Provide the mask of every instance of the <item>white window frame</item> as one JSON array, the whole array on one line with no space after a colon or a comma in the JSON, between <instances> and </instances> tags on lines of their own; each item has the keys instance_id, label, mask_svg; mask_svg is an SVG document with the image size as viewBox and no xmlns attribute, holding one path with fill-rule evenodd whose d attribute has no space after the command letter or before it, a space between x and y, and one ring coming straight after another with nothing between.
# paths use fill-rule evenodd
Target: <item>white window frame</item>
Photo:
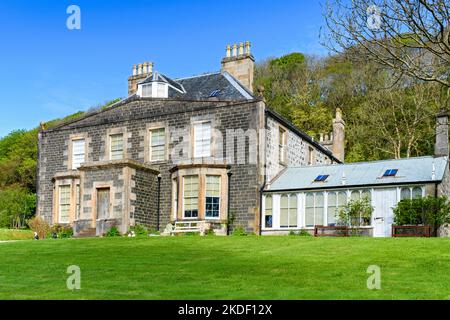
<instances>
[{"instance_id":1,"label":"white window frame","mask_svg":"<svg viewBox=\"0 0 450 320\"><path fill-rule=\"evenodd\" d=\"M123 133L113 133L109 135L109 159L112 160L123 160L125 157L125 134ZM122 136L122 157L119 159L113 159L113 147L112 140L114 136Z\"/></svg>"},{"instance_id":2,"label":"white window frame","mask_svg":"<svg viewBox=\"0 0 450 320\"><path fill-rule=\"evenodd\" d=\"M141 84L141 89L140 96L145 97L152 97L153 95L153 88L152 83Z\"/></svg>"},{"instance_id":3,"label":"white window frame","mask_svg":"<svg viewBox=\"0 0 450 320\"><path fill-rule=\"evenodd\" d=\"M287 145L288 135L287 130L283 127L279 126L278 133L278 143L279 159L279 163L282 164L286 164L287 162Z\"/></svg>"},{"instance_id":4,"label":"white window frame","mask_svg":"<svg viewBox=\"0 0 450 320\"><path fill-rule=\"evenodd\" d=\"M284 194L280 194L280 202L279 200L280 208L279 212L280 218L279 217L280 225L280 229L290 230L293 229L298 229L300 225L299 222L298 211L299 213L298 207L299 209L299 202L298 195L294 193L282 193ZM283 196L287 196L288 200L288 222L289 226L285 227L286 226L281 226L281 222L282 206L282 200ZM289 224L291 212L294 209L290 207L291 203L291 198L292 198L295 197L296 199L297 207L295 207L296 222L296 226L290 226L290 222Z\"/></svg>"},{"instance_id":5,"label":"white window frame","mask_svg":"<svg viewBox=\"0 0 450 320\"><path fill-rule=\"evenodd\" d=\"M326 219L324 224L329 227L328 215L330 207L334 208L338 210L338 211L342 208L348 205L349 199L349 195L348 190L331 190L326 192ZM334 205L330 206L330 194L335 194L336 196L336 201ZM342 205L339 200L339 194L344 194L345 196L345 201L346 201L345 205ZM337 219L335 218L337 225Z\"/></svg>"},{"instance_id":6,"label":"white window frame","mask_svg":"<svg viewBox=\"0 0 450 320\"><path fill-rule=\"evenodd\" d=\"M212 121L207 121L197 122L193 123L193 157L196 158L208 158L212 156ZM208 141L208 138L203 136L204 132L205 129L202 127L208 124L209 126L209 152L204 151L204 143ZM198 130L202 130L202 134L201 139L197 140ZM199 151L198 147L199 147L198 143L200 143L202 148Z\"/></svg>"},{"instance_id":7,"label":"white window frame","mask_svg":"<svg viewBox=\"0 0 450 320\"><path fill-rule=\"evenodd\" d=\"M77 170L82 164L86 162L86 139L84 138L78 138L80 139L75 139L71 140L72 160L71 158L72 164L72 170ZM78 153L74 152L79 148L76 148L76 144L82 142L82 153ZM76 161L76 158L82 156L84 160L80 161Z\"/></svg>"},{"instance_id":8,"label":"white window frame","mask_svg":"<svg viewBox=\"0 0 450 320\"><path fill-rule=\"evenodd\" d=\"M222 196L221 198L222 181L222 177L219 175L205 175L205 220L220 220L221 214ZM206 199L208 196L207 191L208 193L208 184L207 179L209 176L219 178L219 197L218 195L219 201L219 213L217 217L208 217L207 214L207 207L206 209L207 203L207 199Z\"/></svg>"},{"instance_id":9,"label":"white window frame","mask_svg":"<svg viewBox=\"0 0 450 320\"><path fill-rule=\"evenodd\" d=\"M410 195L409 199L411 200L414 199L413 196L413 189L417 188L420 189L421 189L421 198L424 198L425 196L425 190L424 186L420 185L418 186L402 186L398 188L398 196L399 202L403 200L401 196L401 193L403 189L409 189Z\"/></svg>"},{"instance_id":10,"label":"white window frame","mask_svg":"<svg viewBox=\"0 0 450 320\"><path fill-rule=\"evenodd\" d=\"M275 223L274 196L273 194L269 194L264 196L263 202L262 206L263 206L262 210L264 214L263 213L262 229L265 230L271 230L275 228ZM266 208L267 198L269 198L269 196L272 200L272 209L271 207L272 215L271 213L272 219L272 226L270 227L266 227L266 218L267 206Z\"/></svg>"},{"instance_id":11,"label":"white window frame","mask_svg":"<svg viewBox=\"0 0 450 320\"><path fill-rule=\"evenodd\" d=\"M200 176L198 175L187 175L182 177L182 197L183 195L182 202L183 200L182 212L183 220L196 220L199 218L200 214L200 205L199 207L200 201ZM186 217L185 214L185 179L188 177L197 177L198 184L197 197L197 217ZM192 199L195 197L191 197Z\"/></svg>"},{"instance_id":12,"label":"white window frame","mask_svg":"<svg viewBox=\"0 0 450 320\"><path fill-rule=\"evenodd\" d=\"M153 128L149 129L149 161L152 162L158 162L165 161L167 158L167 131L165 127L155 127L157 128ZM159 145L153 146L152 141L152 137L154 132L156 131L160 131L163 130L164 132L164 139L163 143ZM153 159L153 147L160 147L162 146L164 150L163 158L161 159Z\"/></svg>"},{"instance_id":13,"label":"white window frame","mask_svg":"<svg viewBox=\"0 0 450 320\"><path fill-rule=\"evenodd\" d=\"M317 208L316 204L316 200L317 194L322 194L323 198L323 218L322 216L324 226L327 222L327 205L326 192L324 191L312 191L310 192L305 192L304 197L304 202L303 206L304 210L304 225L306 229L313 229L318 225L316 222L316 208ZM314 216L313 226L307 226L306 223L306 213L307 195L311 193L314 197L314 204L313 209L314 207L313 218Z\"/></svg>"},{"instance_id":14,"label":"white window frame","mask_svg":"<svg viewBox=\"0 0 450 320\"><path fill-rule=\"evenodd\" d=\"M71 201L71 186L72 185L69 184L65 185L60 185L58 191L58 220L60 224L69 224L70 222ZM68 210L68 214L67 221L63 220L62 215L62 205L63 207L62 200L62 189L68 189L68 203L65 203L64 206L67 206Z\"/></svg>"}]
</instances>

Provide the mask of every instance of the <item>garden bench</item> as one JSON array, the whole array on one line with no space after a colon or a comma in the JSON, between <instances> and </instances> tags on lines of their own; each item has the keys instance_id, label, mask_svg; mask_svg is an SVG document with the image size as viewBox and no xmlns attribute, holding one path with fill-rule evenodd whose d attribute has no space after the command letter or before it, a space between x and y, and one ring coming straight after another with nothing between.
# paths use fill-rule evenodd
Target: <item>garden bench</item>
<instances>
[{"instance_id":1,"label":"garden bench","mask_svg":"<svg viewBox=\"0 0 450 320\"><path fill-rule=\"evenodd\" d=\"M190 222L175 222L175 226L173 230L171 232L172 236L173 234L188 233L200 233L201 231L201 225L203 222L196 221L192 221Z\"/></svg>"}]
</instances>

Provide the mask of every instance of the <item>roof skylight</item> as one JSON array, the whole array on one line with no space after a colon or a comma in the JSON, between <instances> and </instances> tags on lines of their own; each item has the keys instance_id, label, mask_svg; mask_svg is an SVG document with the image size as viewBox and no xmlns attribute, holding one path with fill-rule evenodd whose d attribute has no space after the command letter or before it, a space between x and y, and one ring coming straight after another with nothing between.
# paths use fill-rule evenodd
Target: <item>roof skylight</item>
<instances>
[{"instance_id":1,"label":"roof skylight","mask_svg":"<svg viewBox=\"0 0 450 320\"><path fill-rule=\"evenodd\" d=\"M395 177L398 172L398 169L389 169L387 170L386 170L383 176L384 177Z\"/></svg>"},{"instance_id":2,"label":"roof skylight","mask_svg":"<svg viewBox=\"0 0 450 320\"><path fill-rule=\"evenodd\" d=\"M313 181L316 182L324 182L328 179L329 175L320 175Z\"/></svg>"}]
</instances>

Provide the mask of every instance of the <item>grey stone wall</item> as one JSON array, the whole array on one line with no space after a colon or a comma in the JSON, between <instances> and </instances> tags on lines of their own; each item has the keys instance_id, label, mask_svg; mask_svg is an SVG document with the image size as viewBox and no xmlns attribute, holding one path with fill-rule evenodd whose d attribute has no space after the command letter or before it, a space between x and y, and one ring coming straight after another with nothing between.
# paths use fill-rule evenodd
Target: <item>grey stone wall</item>
<instances>
[{"instance_id":1,"label":"grey stone wall","mask_svg":"<svg viewBox=\"0 0 450 320\"><path fill-rule=\"evenodd\" d=\"M158 190L157 186L158 184L156 175L146 171L140 170L135 170L131 177L131 200L132 212L131 214L136 224L140 224L148 226L155 226L157 223L157 204Z\"/></svg>"},{"instance_id":2,"label":"grey stone wall","mask_svg":"<svg viewBox=\"0 0 450 320\"><path fill-rule=\"evenodd\" d=\"M294 132L286 128L287 132L287 166L304 166L308 165L309 147L313 148L315 151L315 165L327 164L331 162L330 158L320 150L306 141ZM279 163L279 128L280 124L275 118L268 117L267 121L266 148L267 181L272 181L276 176L286 167Z\"/></svg>"},{"instance_id":3,"label":"grey stone wall","mask_svg":"<svg viewBox=\"0 0 450 320\"><path fill-rule=\"evenodd\" d=\"M450 174L449 165L447 164L442 182L438 185L438 195L440 196L444 195L448 197L450 197Z\"/></svg>"}]
</instances>

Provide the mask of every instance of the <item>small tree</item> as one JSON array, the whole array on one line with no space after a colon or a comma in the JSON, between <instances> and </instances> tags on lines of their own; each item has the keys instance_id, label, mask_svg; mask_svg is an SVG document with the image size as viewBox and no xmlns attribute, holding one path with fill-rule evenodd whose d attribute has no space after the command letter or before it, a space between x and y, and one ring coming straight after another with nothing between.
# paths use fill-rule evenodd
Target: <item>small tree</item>
<instances>
[{"instance_id":1,"label":"small tree","mask_svg":"<svg viewBox=\"0 0 450 320\"><path fill-rule=\"evenodd\" d=\"M38 235L40 239L44 239L51 230L49 223L39 216L35 216L35 217L29 220L27 220L28 225L32 231L36 232Z\"/></svg>"},{"instance_id":2,"label":"small tree","mask_svg":"<svg viewBox=\"0 0 450 320\"><path fill-rule=\"evenodd\" d=\"M367 196L359 200L352 200L344 207L337 212L337 217L338 225L342 226L351 227L355 227L368 224L369 223L374 209L371 205L371 201Z\"/></svg>"},{"instance_id":3,"label":"small tree","mask_svg":"<svg viewBox=\"0 0 450 320\"><path fill-rule=\"evenodd\" d=\"M0 227L7 228L21 228L25 226L25 221L34 215L36 206L36 195L31 193L26 189L17 185L13 185L2 190L0 190Z\"/></svg>"},{"instance_id":4,"label":"small tree","mask_svg":"<svg viewBox=\"0 0 450 320\"><path fill-rule=\"evenodd\" d=\"M439 228L446 223L450 223L450 203L447 197L443 196L437 198L430 196L424 198L408 199L400 201L394 211L394 224L398 226L407 225L428 225L432 227L434 236L436 235Z\"/></svg>"}]
</instances>

